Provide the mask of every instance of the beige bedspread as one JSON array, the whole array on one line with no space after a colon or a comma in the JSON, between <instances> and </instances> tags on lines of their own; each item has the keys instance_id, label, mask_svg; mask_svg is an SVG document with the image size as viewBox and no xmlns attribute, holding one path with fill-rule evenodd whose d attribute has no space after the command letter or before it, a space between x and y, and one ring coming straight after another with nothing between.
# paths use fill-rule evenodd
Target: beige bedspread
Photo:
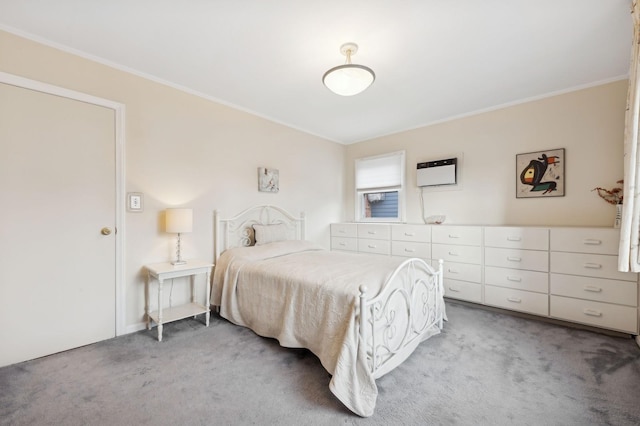
<instances>
[{"instance_id":1,"label":"beige bedspread","mask_svg":"<svg viewBox=\"0 0 640 426\"><path fill-rule=\"evenodd\" d=\"M369 416L373 413L377 396L377 387L367 365L365 350L360 343L357 318L359 285L366 284L370 297L378 293L382 285L403 260L390 257L327 251L307 241L283 241L260 246L235 248L225 251L218 260L215 268L211 304L220 306L221 316L236 324L248 327L261 336L276 338L283 347L308 348L318 357L326 370L332 375L330 389L350 410L361 416Z\"/></svg>"}]
</instances>

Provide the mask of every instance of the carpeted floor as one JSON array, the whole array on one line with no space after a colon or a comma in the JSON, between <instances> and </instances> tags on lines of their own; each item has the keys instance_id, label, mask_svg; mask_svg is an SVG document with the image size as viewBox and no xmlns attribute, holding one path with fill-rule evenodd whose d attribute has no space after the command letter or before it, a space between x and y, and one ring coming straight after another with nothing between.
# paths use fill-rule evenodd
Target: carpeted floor
<instances>
[{"instance_id":1,"label":"carpeted floor","mask_svg":"<svg viewBox=\"0 0 640 426\"><path fill-rule=\"evenodd\" d=\"M185 320L166 325L162 344L156 341L156 330L135 333L66 352L6 367L0 369L0 425L205 425L486 425L640 425L640 350L632 339L618 338L517 317L449 302L447 308L449 318L443 333L423 343L404 364L378 380L379 393L375 415L366 419L353 415L327 389L330 378L315 356L307 351L281 348L276 341L259 337L250 331L214 317L209 328L194 320Z\"/></svg>"}]
</instances>

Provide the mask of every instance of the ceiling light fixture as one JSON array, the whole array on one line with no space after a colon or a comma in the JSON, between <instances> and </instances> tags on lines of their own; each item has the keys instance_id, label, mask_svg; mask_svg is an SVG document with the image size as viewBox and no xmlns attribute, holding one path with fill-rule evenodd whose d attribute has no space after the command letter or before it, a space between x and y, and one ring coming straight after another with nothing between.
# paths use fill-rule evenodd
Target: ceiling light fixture
<instances>
[{"instance_id":1,"label":"ceiling light fixture","mask_svg":"<svg viewBox=\"0 0 640 426\"><path fill-rule=\"evenodd\" d=\"M342 96L351 96L360 93L369 87L375 79L375 73L368 67L361 65L351 63L351 56L356 54L358 47L356 43L346 43L341 46L340 51L346 58L346 64L331 68L324 74L322 80L325 86L333 92Z\"/></svg>"}]
</instances>

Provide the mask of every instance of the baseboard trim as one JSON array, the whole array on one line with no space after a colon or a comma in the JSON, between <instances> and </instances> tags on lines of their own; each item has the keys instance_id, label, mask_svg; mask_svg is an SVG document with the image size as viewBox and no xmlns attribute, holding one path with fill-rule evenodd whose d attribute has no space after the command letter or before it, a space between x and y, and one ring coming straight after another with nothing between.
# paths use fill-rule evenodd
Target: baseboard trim
<instances>
[{"instance_id":1,"label":"baseboard trim","mask_svg":"<svg viewBox=\"0 0 640 426\"><path fill-rule=\"evenodd\" d=\"M135 324L127 325L125 329L125 334L129 334L140 331L146 329L146 324L145 322L141 322Z\"/></svg>"}]
</instances>

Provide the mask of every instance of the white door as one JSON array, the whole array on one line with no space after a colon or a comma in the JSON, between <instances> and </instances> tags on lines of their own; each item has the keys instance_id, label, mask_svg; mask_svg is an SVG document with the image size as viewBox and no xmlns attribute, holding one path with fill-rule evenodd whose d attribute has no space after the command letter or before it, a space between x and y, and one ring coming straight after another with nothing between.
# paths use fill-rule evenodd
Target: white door
<instances>
[{"instance_id":1,"label":"white door","mask_svg":"<svg viewBox=\"0 0 640 426\"><path fill-rule=\"evenodd\" d=\"M113 109L0 83L0 366L35 358L106 339L115 336L116 316L116 268L115 219L116 215L115 118Z\"/></svg>"}]
</instances>

